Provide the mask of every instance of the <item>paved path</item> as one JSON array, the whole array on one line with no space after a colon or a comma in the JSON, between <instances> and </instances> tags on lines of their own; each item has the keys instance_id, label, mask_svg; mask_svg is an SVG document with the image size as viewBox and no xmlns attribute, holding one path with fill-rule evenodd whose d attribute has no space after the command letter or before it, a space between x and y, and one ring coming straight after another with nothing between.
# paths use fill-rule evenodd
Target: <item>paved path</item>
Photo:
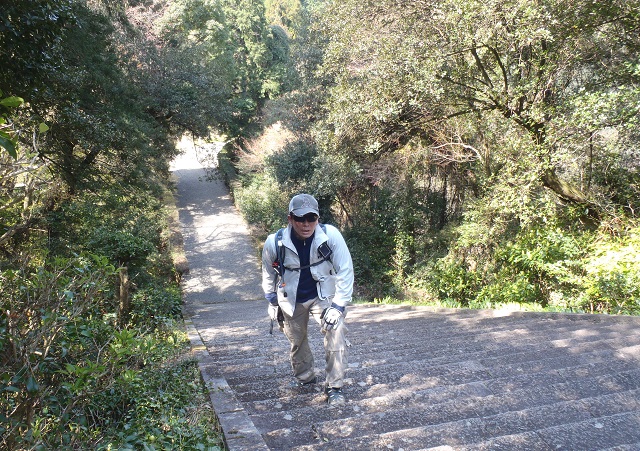
<instances>
[{"instance_id":1,"label":"paved path","mask_svg":"<svg viewBox=\"0 0 640 451\"><path fill-rule=\"evenodd\" d=\"M340 409L327 409L320 386L291 390L286 338L279 332L269 336L266 306L261 294L257 251L223 184L203 181L205 173L191 152L175 162L175 172L178 177L178 202L190 272L184 277L185 311L193 347L199 353L201 368L230 450L502 450L640 450L640 318L437 309L405 306L358 305L349 308L350 365L346 389L348 404ZM321 335L317 330L312 341L318 374L323 375Z\"/></svg>"}]
</instances>

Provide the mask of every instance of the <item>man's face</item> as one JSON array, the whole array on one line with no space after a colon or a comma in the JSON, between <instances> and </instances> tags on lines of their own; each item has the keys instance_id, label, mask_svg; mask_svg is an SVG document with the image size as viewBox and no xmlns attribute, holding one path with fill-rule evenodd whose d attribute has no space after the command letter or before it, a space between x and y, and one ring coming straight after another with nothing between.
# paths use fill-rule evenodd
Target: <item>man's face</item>
<instances>
[{"instance_id":1,"label":"man's face","mask_svg":"<svg viewBox=\"0 0 640 451\"><path fill-rule=\"evenodd\" d=\"M312 236L314 232L318 220L318 216L313 213L309 213L301 217L299 217L289 213L288 220L291 225L294 232L298 238L303 240L308 238Z\"/></svg>"}]
</instances>

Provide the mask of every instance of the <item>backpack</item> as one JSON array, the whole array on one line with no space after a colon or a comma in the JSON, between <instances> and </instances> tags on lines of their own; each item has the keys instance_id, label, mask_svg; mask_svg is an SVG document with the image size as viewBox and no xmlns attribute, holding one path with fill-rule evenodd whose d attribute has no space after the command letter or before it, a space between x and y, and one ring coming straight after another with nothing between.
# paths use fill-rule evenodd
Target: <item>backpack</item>
<instances>
[{"instance_id":1,"label":"backpack","mask_svg":"<svg viewBox=\"0 0 640 451\"><path fill-rule=\"evenodd\" d=\"M284 263L285 251L285 247L282 242L282 237L284 228L280 228L276 233L275 241L276 245L276 260L272 263L272 267L276 270L280 278L284 278L284 270L298 271L316 266L328 260L330 261L332 252L331 248L328 246L327 241L321 244L318 249L320 260L314 263L296 268L285 267ZM326 234L326 228L325 224L320 224L322 229Z\"/></svg>"}]
</instances>

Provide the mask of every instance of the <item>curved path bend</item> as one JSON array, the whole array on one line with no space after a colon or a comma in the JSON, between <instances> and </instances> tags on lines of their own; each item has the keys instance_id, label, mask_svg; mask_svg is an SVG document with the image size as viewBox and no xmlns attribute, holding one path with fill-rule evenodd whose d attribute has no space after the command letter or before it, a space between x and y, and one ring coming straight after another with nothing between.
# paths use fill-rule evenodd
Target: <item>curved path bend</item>
<instances>
[{"instance_id":1,"label":"curved path bend","mask_svg":"<svg viewBox=\"0 0 640 451\"><path fill-rule=\"evenodd\" d=\"M190 272L183 277L184 309L189 334L229 450L429 450L640 450L640 318L441 309L402 306L357 305L349 308L350 363L346 388L348 403L340 409L327 409L320 386L296 389L289 388L288 342L279 331L270 336L265 303L260 288L258 252L223 183L206 181L204 170L192 148L174 162L173 169L178 181L178 207ZM311 334L318 374L323 375L321 332Z\"/></svg>"}]
</instances>

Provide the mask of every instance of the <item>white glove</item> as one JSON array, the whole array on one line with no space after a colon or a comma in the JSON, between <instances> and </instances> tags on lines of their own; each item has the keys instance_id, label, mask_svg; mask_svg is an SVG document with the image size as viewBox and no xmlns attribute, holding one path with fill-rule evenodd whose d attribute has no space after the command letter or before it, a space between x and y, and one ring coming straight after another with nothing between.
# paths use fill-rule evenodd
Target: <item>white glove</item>
<instances>
[{"instance_id":1,"label":"white glove","mask_svg":"<svg viewBox=\"0 0 640 451\"><path fill-rule=\"evenodd\" d=\"M278 305L269 304L268 310L268 314L272 322L273 321L277 321L278 311Z\"/></svg>"},{"instance_id":2,"label":"white glove","mask_svg":"<svg viewBox=\"0 0 640 451\"><path fill-rule=\"evenodd\" d=\"M327 330L337 329L340 323L340 321L343 317L343 313L337 305L333 304L330 307L324 310L321 316L322 323L322 327Z\"/></svg>"}]
</instances>

